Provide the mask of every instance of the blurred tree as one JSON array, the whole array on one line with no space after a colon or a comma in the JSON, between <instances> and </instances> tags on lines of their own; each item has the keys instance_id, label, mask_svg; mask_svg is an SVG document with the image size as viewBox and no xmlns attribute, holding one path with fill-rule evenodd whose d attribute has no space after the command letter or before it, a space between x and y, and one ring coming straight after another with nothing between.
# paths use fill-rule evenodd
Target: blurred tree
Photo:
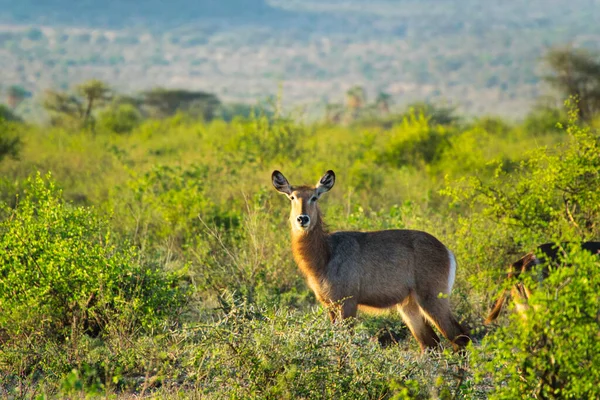
<instances>
[{"instance_id":1,"label":"blurred tree","mask_svg":"<svg viewBox=\"0 0 600 400\"><path fill-rule=\"evenodd\" d=\"M416 102L411 104L407 107L408 111L407 114L413 112L417 114L423 114L432 124L445 125L449 125L458 121L455 107L444 105L437 105L427 102Z\"/></svg>"},{"instance_id":2,"label":"blurred tree","mask_svg":"<svg viewBox=\"0 0 600 400\"><path fill-rule=\"evenodd\" d=\"M0 104L0 120L9 121L21 121L21 118L15 114L14 113L10 108L2 104Z\"/></svg>"},{"instance_id":3,"label":"blurred tree","mask_svg":"<svg viewBox=\"0 0 600 400\"><path fill-rule=\"evenodd\" d=\"M80 122L84 114L84 110L83 105L78 98L65 92L61 92L52 90L46 90L42 102L42 106L50 115L50 121L52 125L62 125L67 121Z\"/></svg>"},{"instance_id":4,"label":"blurred tree","mask_svg":"<svg viewBox=\"0 0 600 400\"><path fill-rule=\"evenodd\" d=\"M205 120L210 120L214 118L215 114L221 103L217 97L213 94L205 92L198 92L179 89L156 88L142 93L142 101L151 116L158 118L162 118L174 115L177 111L186 111L192 115L201 117Z\"/></svg>"},{"instance_id":5,"label":"blurred tree","mask_svg":"<svg viewBox=\"0 0 600 400\"><path fill-rule=\"evenodd\" d=\"M68 126L78 129L82 127L87 127L94 131L95 125L94 111L99 107L106 105L109 100L113 97L112 91L108 85L101 81L93 79L82 83L75 87L74 93L63 92L52 90L46 90L42 102L44 109L49 112L51 119L51 125L57 125Z\"/></svg>"},{"instance_id":6,"label":"blurred tree","mask_svg":"<svg viewBox=\"0 0 600 400\"><path fill-rule=\"evenodd\" d=\"M2 112L4 106L0 105L0 162L7 156L11 156L16 157L18 153L21 143L17 128L20 124L13 121L10 121L4 118Z\"/></svg>"},{"instance_id":7,"label":"blurred tree","mask_svg":"<svg viewBox=\"0 0 600 400\"><path fill-rule=\"evenodd\" d=\"M136 105L126 102L113 102L110 107L103 109L98 115L98 123L99 129L121 134L130 132L139 125L142 119L142 115Z\"/></svg>"},{"instance_id":8,"label":"blurred tree","mask_svg":"<svg viewBox=\"0 0 600 400\"><path fill-rule=\"evenodd\" d=\"M325 105L325 121L329 123L340 124L341 120L344 113L344 108L343 104L335 103L329 104L329 103Z\"/></svg>"},{"instance_id":9,"label":"blurred tree","mask_svg":"<svg viewBox=\"0 0 600 400\"><path fill-rule=\"evenodd\" d=\"M392 98L389 94L384 92L380 92L377 97L375 103L376 107L382 115L386 115L390 113L390 106L392 102Z\"/></svg>"},{"instance_id":10,"label":"blurred tree","mask_svg":"<svg viewBox=\"0 0 600 400\"><path fill-rule=\"evenodd\" d=\"M259 105L255 105L240 103L230 103L228 104L222 104L216 112L215 117L221 119L225 121L230 121L237 117L249 118L253 115L265 115L269 117L273 116L273 112Z\"/></svg>"},{"instance_id":11,"label":"blurred tree","mask_svg":"<svg viewBox=\"0 0 600 400\"><path fill-rule=\"evenodd\" d=\"M7 90L7 104L14 110L23 100L31 95L31 93L22 87L17 85L12 85Z\"/></svg>"},{"instance_id":12,"label":"blurred tree","mask_svg":"<svg viewBox=\"0 0 600 400\"><path fill-rule=\"evenodd\" d=\"M346 93L346 98L347 106L350 112L353 119L356 119L359 115L366 102L366 92L363 87L359 86L352 86Z\"/></svg>"},{"instance_id":13,"label":"blurred tree","mask_svg":"<svg viewBox=\"0 0 600 400\"><path fill-rule=\"evenodd\" d=\"M523 127L527 133L533 136L546 134L550 132L558 132L562 130L561 126L567 126L567 120L565 112L555 105L547 104L538 101L526 116L523 122Z\"/></svg>"},{"instance_id":14,"label":"blurred tree","mask_svg":"<svg viewBox=\"0 0 600 400\"><path fill-rule=\"evenodd\" d=\"M552 86L562 93L564 97L574 96L579 100L579 117L583 120L589 122L600 110L600 60L598 56L584 49L562 48L557 48L549 51L543 59L553 72L543 78Z\"/></svg>"},{"instance_id":15,"label":"blurred tree","mask_svg":"<svg viewBox=\"0 0 600 400\"><path fill-rule=\"evenodd\" d=\"M112 102L111 102L113 106L123 105L125 104L133 106L139 109L140 109L143 104L143 100L141 98L128 95L120 94L114 94L112 98Z\"/></svg>"},{"instance_id":16,"label":"blurred tree","mask_svg":"<svg viewBox=\"0 0 600 400\"><path fill-rule=\"evenodd\" d=\"M81 84L76 87L76 92L85 100L85 111L83 115L83 122L84 126L89 126L94 130L94 122L92 113L94 106L98 106L104 104L112 98L111 89L104 82L94 79L92 79Z\"/></svg>"}]
</instances>

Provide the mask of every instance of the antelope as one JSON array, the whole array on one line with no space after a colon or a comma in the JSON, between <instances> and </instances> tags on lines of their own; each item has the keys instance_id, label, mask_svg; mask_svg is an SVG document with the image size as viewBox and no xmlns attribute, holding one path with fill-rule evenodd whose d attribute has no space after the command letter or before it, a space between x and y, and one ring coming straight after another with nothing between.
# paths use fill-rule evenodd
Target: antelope
<instances>
[{"instance_id":1,"label":"antelope","mask_svg":"<svg viewBox=\"0 0 600 400\"><path fill-rule=\"evenodd\" d=\"M327 232L317 200L334 186L335 174L330 169L321 177L316 186L292 186L280 171L275 170L272 174L272 182L276 190L286 195L291 202L290 222L293 257L319 302L329 309L329 317L334 324L338 319L356 318L358 307L363 311L387 310L396 308L423 351L440 346L440 339L433 329L434 325L458 349L464 348L470 340L467 330L461 326L452 313L448 297L454 283L456 271L456 259L453 253L431 234L415 230L385 230L368 232L350 231Z\"/></svg>"},{"instance_id":2,"label":"antelope","mask_svg":"<svg viewBox=\"0 0 600 400\"><path fill-rule=\"evenodd\" d=\"M536 251L527 254L517 261L510 265L507 275L507 279L519 278L521 274L531 271L535 266L542 265L546 265L541 271L541 275L538 277L540 281L548 277L549 274L548 263L560 266L559 248L553 243L545 243L537 247ZM511 288L509 293L508 289L504 289L501 293L498 299L494 302L494 306L484 322L485 326L497 319L505 303L512 297L515 303L515 310L525 319L525 312L529 307L527 303L532 293L530 289L522 282L517 282ZM581 248L593 254L600 255L600 242L582 242ZM540 254L539 258L536 254Z\"/></svg>"}]
</instances>

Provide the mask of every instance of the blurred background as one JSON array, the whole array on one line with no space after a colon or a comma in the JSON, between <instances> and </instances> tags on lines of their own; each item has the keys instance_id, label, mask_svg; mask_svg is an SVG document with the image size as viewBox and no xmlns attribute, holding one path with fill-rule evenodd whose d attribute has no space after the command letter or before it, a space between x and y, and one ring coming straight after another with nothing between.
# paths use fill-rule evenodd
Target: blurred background
<instances>
[{"instance_id":1,"label":"blurred background","mask_svg":"<svg viewBox=\"0 0 600 400\"><path fill-rule=\"evenodd\" d=\"M0 66L4 91L16 84L33 96L18 108L19 113L39 116L40 112L34 101L45 89L66 90L76 83L97 78L125 95L160 87L210 92L226 103L250 104L281 92L286 108L305 107L313 117L325 107L333 108L345 104L351 88L364 88L364 101L374 102L384 97L400 106L416 101L445 102L470 115L495 114L510 117L523 117L544 91L543 78L548 72L541 60L554 45L598 50L600 39L600 8L595 0L512 0L499 3L484 3L474 0L347 0L301 1L253 0L145 2L52 0L41 2L33 0L1 0L0 5Z\"/></svg>"}]
</instances>

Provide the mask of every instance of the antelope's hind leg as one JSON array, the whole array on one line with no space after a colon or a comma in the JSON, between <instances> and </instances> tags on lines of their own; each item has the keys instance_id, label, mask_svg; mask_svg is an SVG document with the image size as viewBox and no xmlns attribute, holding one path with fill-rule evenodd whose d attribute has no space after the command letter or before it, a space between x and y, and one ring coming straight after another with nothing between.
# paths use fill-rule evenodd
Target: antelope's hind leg
<instances>
[{"instance_id":1,"label":"antelope's hind leg","mask_svg":"<svg viewBox=\"0 0 600 400\"><path fill-rule=\"evenodd\" d=\"M429 348L435 348L439 346L440 340L430 324L421 311L418 305L411 296L408 298L406 303L398 306L398 309L404 321L413 335L420 345L422 352Z\"/></svg>"},{"instance_id":2,"label":"antelope's hind leg","mask_svg":"<svg viewBox=\"0 0 600 400\"><path fill-rule=\"evenodd\" d=\"M455 348L461 349L467 346L470 341L468 332L456 319L452 313L449 300L448 298L435 296L430 296L425 299L419 298L418 300L420 309L427 317L429 321L435 325L446 338L452 342Z\"/></svg>"}]
</instances>

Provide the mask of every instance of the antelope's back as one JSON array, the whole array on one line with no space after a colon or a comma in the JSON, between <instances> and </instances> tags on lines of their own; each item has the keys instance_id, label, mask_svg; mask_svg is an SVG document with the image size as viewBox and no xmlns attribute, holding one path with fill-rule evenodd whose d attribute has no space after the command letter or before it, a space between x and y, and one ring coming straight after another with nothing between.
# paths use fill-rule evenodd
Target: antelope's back
<instances>
[{"instance_id":1,"label":"antelope's back","mask_svg":"<svg viewBox=\"0 0 600 400\"><path fill-rule=\"evenodd\" d=\"M340 268L354 274L365 276L370 280L382 285L391 283L397 285L398 279L409 284L418 284L422 281L447 281L449 270L449 255L448 250L437 238L426 232L414 230L381 230L383 231L365 232L342 231L331 234L332 256L330 264L331 269Z\"/></svg>"}]
</instances>

